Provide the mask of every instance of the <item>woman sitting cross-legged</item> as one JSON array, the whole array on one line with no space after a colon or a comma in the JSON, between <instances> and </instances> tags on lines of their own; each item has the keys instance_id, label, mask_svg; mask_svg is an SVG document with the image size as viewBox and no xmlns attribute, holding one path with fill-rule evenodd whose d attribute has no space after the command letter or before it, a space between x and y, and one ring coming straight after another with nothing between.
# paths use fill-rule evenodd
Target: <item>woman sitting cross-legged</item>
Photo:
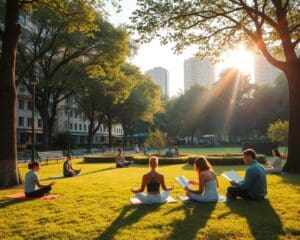
<instances>
[{"instance_id":1,"label":"woman sitting cross-legged","mask_svg":"<svg viewBox=\"0 0 300 240\"><path fill-rule=\"evenodd\" d=\"M270 173L279 174L281 173L281 158L282 158L280 153L279 153L278 149L272 149L272 154L274 158L266 163L266 169L265 167L266 173Z\"/></svg>"},{"instance_id":2,"label":"woman sitting cross-legged","mask_svg":"<svg viewBox=\"0 0 300 240\"><path fill-rule=\"evenodd\" d=\"M158 158L152 155L149 159L149 166L151 170L143 176L142 181L141 188L136 190L132 189L130 190L135 194L138 199L144 203L149 203L147 204L156 203L161 203L166 202L171 190L173 190L174 186L168 187L166 187L164 177L163 175L157 172L158 164ZM147 194L142 193L147 186ZM160 185L164 191L160 193Z\"/></svg>"},{"instance_id":3,"label":"woman sitting cross-legged","mask_svg":"<svg viewBox=\"0 0 300 240\"><path fill-rule=\"evenodd\" d=\"M193 185L197 185L199 186L198 190L192 190L186 187L185 189L186 191L186 195L192 199L201 202L217 202L218 200L218 193L217 191L218 183L216 175L212 169L212 168L209 162L203 157L199 157L195 160L194 164L194 168L196 172L198 180L199 181L190 181L189 183Z\"/></svg>"},{"instance_id":4,"label":"woman sitting cross-legged","mask_svg":"<svg viewBox=\"0 0 300 240\"><path fill-rule=\"evenodd\" d=\"M51 189L51 186L54 185L55 182L51 182L50 184L45 185L41 184L39 178L38 173L40 169L40 164L37 162L33 162L28 164L28 169L31 170L27 172L25 176L25 182L24 189L26 198L27 197L34 198L41 197L49 193Z\"/></svg>"}]
</instances>

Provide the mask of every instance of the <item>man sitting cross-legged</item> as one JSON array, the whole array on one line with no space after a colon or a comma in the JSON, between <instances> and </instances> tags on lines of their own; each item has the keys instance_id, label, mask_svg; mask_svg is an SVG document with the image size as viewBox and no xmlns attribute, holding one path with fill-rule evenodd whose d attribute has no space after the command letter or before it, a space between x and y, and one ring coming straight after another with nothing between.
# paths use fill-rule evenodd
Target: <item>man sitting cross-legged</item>
<instances>
[{"instance_id":1,"label":"man sitting cross-legged","mask_svg":"<svg viewBox=\"0 0 300 240\"><path fill-rule=\"evenodd\" d=\"M248 166L244 180L238 182L232 181L230 182L232 186L227 188L227 198L231 199L235 199L238 197L245 199L249 199L254 200L263 199L267 193L266 178L266 173L264 167L259 163L255 160L256 154L253 149L248 149L243 152L243 159L244 163Z\"/></svg>"}]
</instances>

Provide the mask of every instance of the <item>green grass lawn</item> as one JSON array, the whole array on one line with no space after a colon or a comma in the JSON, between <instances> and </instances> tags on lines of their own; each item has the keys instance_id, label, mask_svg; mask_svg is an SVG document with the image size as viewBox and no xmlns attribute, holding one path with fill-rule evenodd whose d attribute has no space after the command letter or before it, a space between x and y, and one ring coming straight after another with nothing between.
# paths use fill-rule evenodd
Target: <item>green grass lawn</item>
<instances>
[{"instance_id":1,"label":"green grass lawn","mask_svg":"<svg viewBox=\"0 0 300 240\"><path fill-rule=\"evenodd\" d=\"M0 190L0 239L131 239L171 239L187 240L201 239L300 239L300 200L300 180L299 175L268 175L268 192L267 199L263 201L249 201L239 200L226 203L208 204L183 204L179 199L177 203L148 206L131 206L128 198L133 196L129 189L139 187L142 174L149 170L147 166L135 165L127 169L115 169L113 164L83 164L81 159L73 160L74 167L83 168L83 175L73 178L57 179L52 192L56 194L61 194L60 198L53 200L29 200L25 201L4 199L3 196L22 191L21 187L4 190ZM184 194L183 189L174 181L174 177L184 174L189 178L194 178L195 174L191 166L187 165L173 165L169 166L162 166L158 169L165 175L167 184L176 186L171 196L176 197ZM41 167L40 177L44 183L50 182L49 177L61 174L62 164L52 163ZM222 172L233 168L243 175L244 166L229 167L215 167L218 175ZM219 177L219 194L225 194L228 183L223 177ZM23 177L27 170L25 165L21 163L20 168Z\"/></svg>"}]
</instances>

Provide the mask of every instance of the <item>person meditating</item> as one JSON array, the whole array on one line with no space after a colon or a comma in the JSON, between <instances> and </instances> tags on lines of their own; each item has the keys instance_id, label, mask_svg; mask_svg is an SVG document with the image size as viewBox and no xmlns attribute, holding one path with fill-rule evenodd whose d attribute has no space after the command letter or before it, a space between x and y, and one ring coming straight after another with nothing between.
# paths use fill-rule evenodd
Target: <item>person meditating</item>
<instances>
[{"instance_id":1,"label":"person meditating","mask_svg":"<svg viewBox=\"0 0 300 240\"><path fill-rule=\"evenodd\" d=\"M118 148L117 152L117 156L115 158L116 164L116 168L120 168L127 167L132 163L128 161L127 161L124 156L123 154L123 150L124 149Z\"/></svg>"},{"instance_id":2,"label":"person meditating","mask_svg":"<svg viewBox=\"0 0 300 240\"><path fill-rule=\"evenodd\" d=\"M267 193L266 173L263 165L262 165L256 161L256 152L252 149L248 149L243 152L243 160L246 165L248 165L245 176L244 180L238 182L232 181L230 182L232 186L228 187L227 192L227 198L232 199L236 199L238 196L244 199L255 200L263 199Z\"/></svg>"},{"instance_id":3,"label":"person meditating","mask_svg":"<svg viewBox=\"0 0 300 240\"><path fill-rule=\"evenodd\" d=\"M266 164L266 171L267 173L271 173L280 174L281 172L281 155L277 149L272 149L272 154L274 158L270 161L269 160Z\"/></svg>"},{"instance_id":4,"label":"person meditating","mask_svg":"<svg viewBox=\"0 0 300 240\"><path fill-rule=\"evenodd\" d=\"M30 170L26 173L25 178L24 190L25 194L26 197L35 198L41 197L49 193L51 189L51 186L55 184L55 182L51 182L50 184L45 185L40 183L38 173L40 169L40 164L37 162L32 162L28 164L28 169Z\"/></svg>"},{"instance_id":5,"label":"person meditating","mask_svg":"<svg viewBox=\"0 0 300 240\"><path fill-rule=\"evenodd\" d=\"M81 170L82 169L79 169L77 170L72 167L72 161L71 163L72 157L72 155L71 154L67 154L66 159L66 160L63 165L63 173L64 177L72 177L80 174Z\"/></svg>"},{"instance_id":6,"label":"person meditating","mask_svg":"<svg viewBox=\"0 0 300 240\"><path fill-rule=\"evenodd\" d=\"M151 170L143 176L142 181L141 188L136 190L132 189L130 190L134 193L135 193L136 198L137 198L144 203L150 204L153 203L165 203L170 194L170 191L174 188L173 186L169 187L168 188L165 184L164 176L158 172L157 173L158 163L158 158L155 156L151 156L149 159L149 166ZM147 187L147 194L142 193ZM160 185L164 191L160 193Z\"/></svg>"},{"instance_id":7,"label":"person meditating","mask_svg":"<svg viewBox=\"0 0 300 240\"><path fill-rule=\"evenodd\" d=\"M218 200L218 193L217 191L218 183L216 175L211 166L209 162L203 157L199 157L195 160L194 164L194 168L196 172L198 181L189 181L190 184L199 186L198 190L192 190L187 187L185 188L187 196L192 199L201 202L217 202Z\"/></svg>"}]
</instances>

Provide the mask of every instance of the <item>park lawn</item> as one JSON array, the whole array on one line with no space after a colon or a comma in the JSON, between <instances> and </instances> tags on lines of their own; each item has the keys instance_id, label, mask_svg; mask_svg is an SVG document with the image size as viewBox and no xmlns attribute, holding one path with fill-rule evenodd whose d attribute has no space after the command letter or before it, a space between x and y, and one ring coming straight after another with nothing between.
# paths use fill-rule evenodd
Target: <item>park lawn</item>
<instances>
[{"instance_id":1,"label":"park lawn","mask_svg":"<svg viewBox=\"0 0 300 240\"><path fill-rule=\"evenodd\" d=\"M147 206L131 206L128 198L133 196L129 189L139 187L142 174L149 170L147 166L135 165L126 169L115 169L113 164L88 164L82 163L82 159L72 161L74 166L83 169L82 175L74 178L57 179L52 192L62 196L56 200L9 200L2 197L6 195L22 191L20 187L3 190L0 190L0 239L131 239L173 239L186 240L201 239L300 239L300 209L299 205L300 189L300 180L299 175L268 175L268 192L267 199L263 201L248 201L240 200L214 204L184 204L177 198L177 203ZM175 188L171 196L176 197L184 194L183 189L174 182L174 177L183 174L189 178L194 178L195 174L191 166L187 165L160 166L159 171L165 174L167 185L174 184ZM43 183L50 182L49 176L61 175L62 163L57 164L51 161L50 165L41 166L40 177ZM218 175L222 172L233 168L243 175L244 166L215 167ZM225 194L229 182L219 175L219 194ZM20 164L20 170L23 177L27 170L25 164Z\"/></svg>"}]
</instances>

